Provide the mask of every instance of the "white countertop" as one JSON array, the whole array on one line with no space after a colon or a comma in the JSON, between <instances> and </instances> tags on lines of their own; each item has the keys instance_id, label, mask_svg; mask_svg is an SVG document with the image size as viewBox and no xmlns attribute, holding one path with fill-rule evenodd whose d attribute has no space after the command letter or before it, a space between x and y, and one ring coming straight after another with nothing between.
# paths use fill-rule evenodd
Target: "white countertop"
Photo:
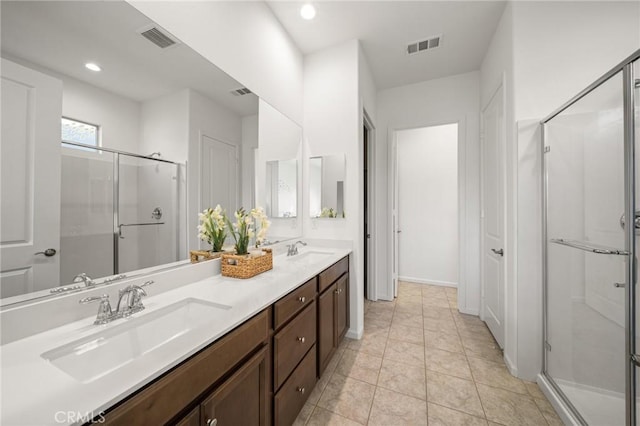
<instances>
[{"instance_id":1,"label":"white countertop","mask_svg":"<svg viewBox=\"0 0 640 426\"><path fill-rule=\"evenodd\" d=\"M300 254L309 251L333 253L312 264L299 264L283 255L275 256L272 270L246 280L233 279L218 275L196 282L144 299L145 310L127 319L119 319L102 326L93 325L94 316L12 342L0 348L2 375L0 424L4 426L37 425L81 424L117 403L224 335L337 261L350 253L350 249L307 247L300 249ZM42 357L43 353L170 305L186 298L192 298L231 306L224 316L224 321L214 321L183 336L179 340L160 347L145 355L90 383L82 383L71 377Z\"/></svg>"}]
</instances>

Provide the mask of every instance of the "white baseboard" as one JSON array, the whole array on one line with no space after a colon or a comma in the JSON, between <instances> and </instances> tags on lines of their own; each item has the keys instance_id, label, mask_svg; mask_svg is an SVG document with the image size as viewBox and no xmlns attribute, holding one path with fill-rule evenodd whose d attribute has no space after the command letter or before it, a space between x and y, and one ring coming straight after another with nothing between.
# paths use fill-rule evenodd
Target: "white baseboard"
<instances>
[{"instance_id":1,"label":"white baseboard","mask_svg":"<svg viewBox=\"0 0 640 426\"><path fill-rule=\"evenodd\" d=\"M398 280L420 284L426 284L439 286L452 287L456 287L457 289L458 284L454 282L443 281L426 279L411 277L402 276L398 276Z\"/></svg>"},{"instance_id":2,"label":"white baseboard","mask_svg":"<svg viewBox=\"0 0 640 426\"><path fill-rule=\"evenodd\" d=\"M509 356L505 353L503 357L506 365L509 371L513 376L518 377L518 371L516 365L510 360Z\"/></svg>"},{"instance_id":3,"label":"white baseboard","mask_svg":"<svg viewBox=\"0 0 640 426\"><path fill-rule=\"evenodd\" d=\"M359 330L355 330L355 329L350 327L347 332L345 336L346 337L352 339L359 340L362 338L363 334L363 328Z\"/></svg>"},{"instance_id":4,"label":"white baseboard","mask_svg":"<svg viewBox=\"0 0 640 426\"><path fill-rule=\"evenodd\" d=\"M479 316L479 311L478 309L474 309L462 308L458 307L458 311L461 313L470 315Z\"/></svg>"}]
</instances>

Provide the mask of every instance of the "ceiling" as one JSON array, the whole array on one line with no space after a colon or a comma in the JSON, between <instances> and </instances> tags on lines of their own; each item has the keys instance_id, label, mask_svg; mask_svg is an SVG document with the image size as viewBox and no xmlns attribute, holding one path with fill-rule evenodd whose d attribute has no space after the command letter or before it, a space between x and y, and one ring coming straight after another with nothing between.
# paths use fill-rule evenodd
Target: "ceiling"
<instances>
[{"instance_id":1,"label":"ceiling","mask_svg":"<svg viewBox=\"0 0 640 426\"><path fill-rule=\"evenodd\" d=\"M256 114L258 101L256 95L234 96L231 91L242 87L239 83L184 44L175 45L163 50L138 34L140 29L154 23L126 2L106 1L1 1L1 10L1 47L4 54L77 79L133 100L142 102L187 88L192 88L218 103L242 116ZM101 72L91 72L84 67L85 62L97 62L102 68Z\"/></svg>"},{"instance_id":2,"label":"ceiling","mask_svg":"<svg viewBox=\"0 0 640 426\"><path fill-rule=\"evenodd\" d=\"M372 71L378 89L384 89L467 72L479 69L506 4L506 1L313 1L317 11L315 19L307 22L300 17L299 10L303 2L297 1L268 1L269 7L305 55L354 39L359 39ZM440 48L409 56L406 52L406 44L427 38L434 35L442 35Z\"/></svg>"}]
</instances>

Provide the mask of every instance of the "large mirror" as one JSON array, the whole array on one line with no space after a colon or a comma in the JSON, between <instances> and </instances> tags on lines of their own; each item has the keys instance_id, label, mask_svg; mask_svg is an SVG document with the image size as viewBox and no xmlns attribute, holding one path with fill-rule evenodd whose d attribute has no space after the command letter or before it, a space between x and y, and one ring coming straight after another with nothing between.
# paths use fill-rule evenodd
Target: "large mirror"
<instances>
[{"instance_id":1,"label":"large mirror","mask_svg":"<svg viewBox=\"0 0 640 426\"><path fill-rule=\"evenodd\" d=\"M87 284L101 285L134 275L185 263L190 249L209 248L197 238L198 211L220 204L230 213L241 206L252 208L256 198L254 149L258 148L259 100L254 94L125 2L2 1L1 12L2 96L1 256L0 305L82 290Z\"/></svg>"},{"instance_id":2,"label":"large mirror","mask_svg":"<svg viewBox=\"0 0 640 426\"><path fill-rule=\"evenodd\" d=\"M299 176L301 176L301 161L302 129L294 122L261 99L259 99L259 146L255 153L256 159L255 175L256 185L256 204L263 206L272 223L270 233L269 240L273 242L280 241L302 235L302 221L296 220L301 207L302 199L300 195L301 187Z\"/></svg>"},{"instance_id":3,"label":"large mirror","mask_svg":"<svg viewBox=\"0 0 640 426\"><path fill-rule=\"evenodd\" d=\"M309 190L310 216L313 218L329 218L333 219L347 217L344 208L344 187L346 171L344 155L315 156L309 159Z\"/></svg>"}]
</instances>

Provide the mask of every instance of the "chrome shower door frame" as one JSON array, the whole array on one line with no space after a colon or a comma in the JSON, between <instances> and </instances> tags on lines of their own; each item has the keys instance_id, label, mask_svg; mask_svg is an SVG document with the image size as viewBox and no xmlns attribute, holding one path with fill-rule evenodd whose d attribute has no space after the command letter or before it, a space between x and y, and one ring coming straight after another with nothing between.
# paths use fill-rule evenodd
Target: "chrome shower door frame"
<instances>
[{"instance_id":1,"label":"chrome shower door frame","mask_svg":"<svg viewBox=\"0 0 640 426\"><path fill-rule=\"evenodd\" d=\"M578 422L587 425L586 421L548 373L548 258L547 244L549 243L547 232L548 218L548 170L546 156L549 150L545 142L548 140L546 124L555 117L587 95L621 71L623 79L624 172L625 218L635 218L636 205L635 188L635 127L634 100L635 80L633 67L636 60L640 59L640 49L639 49L540 122L542 139L541 149L542 161L542 217L543 301L543 328L542 357L543 363L542 374ZM640 366L640 355L636 354L636 302L637 264L635 226L628 226L624 228L625 238L625 254L627 258L625 272L625 408L626 425L635 425L637 416L636 407L636 368Z\"/></svg>"}]
</instances>

